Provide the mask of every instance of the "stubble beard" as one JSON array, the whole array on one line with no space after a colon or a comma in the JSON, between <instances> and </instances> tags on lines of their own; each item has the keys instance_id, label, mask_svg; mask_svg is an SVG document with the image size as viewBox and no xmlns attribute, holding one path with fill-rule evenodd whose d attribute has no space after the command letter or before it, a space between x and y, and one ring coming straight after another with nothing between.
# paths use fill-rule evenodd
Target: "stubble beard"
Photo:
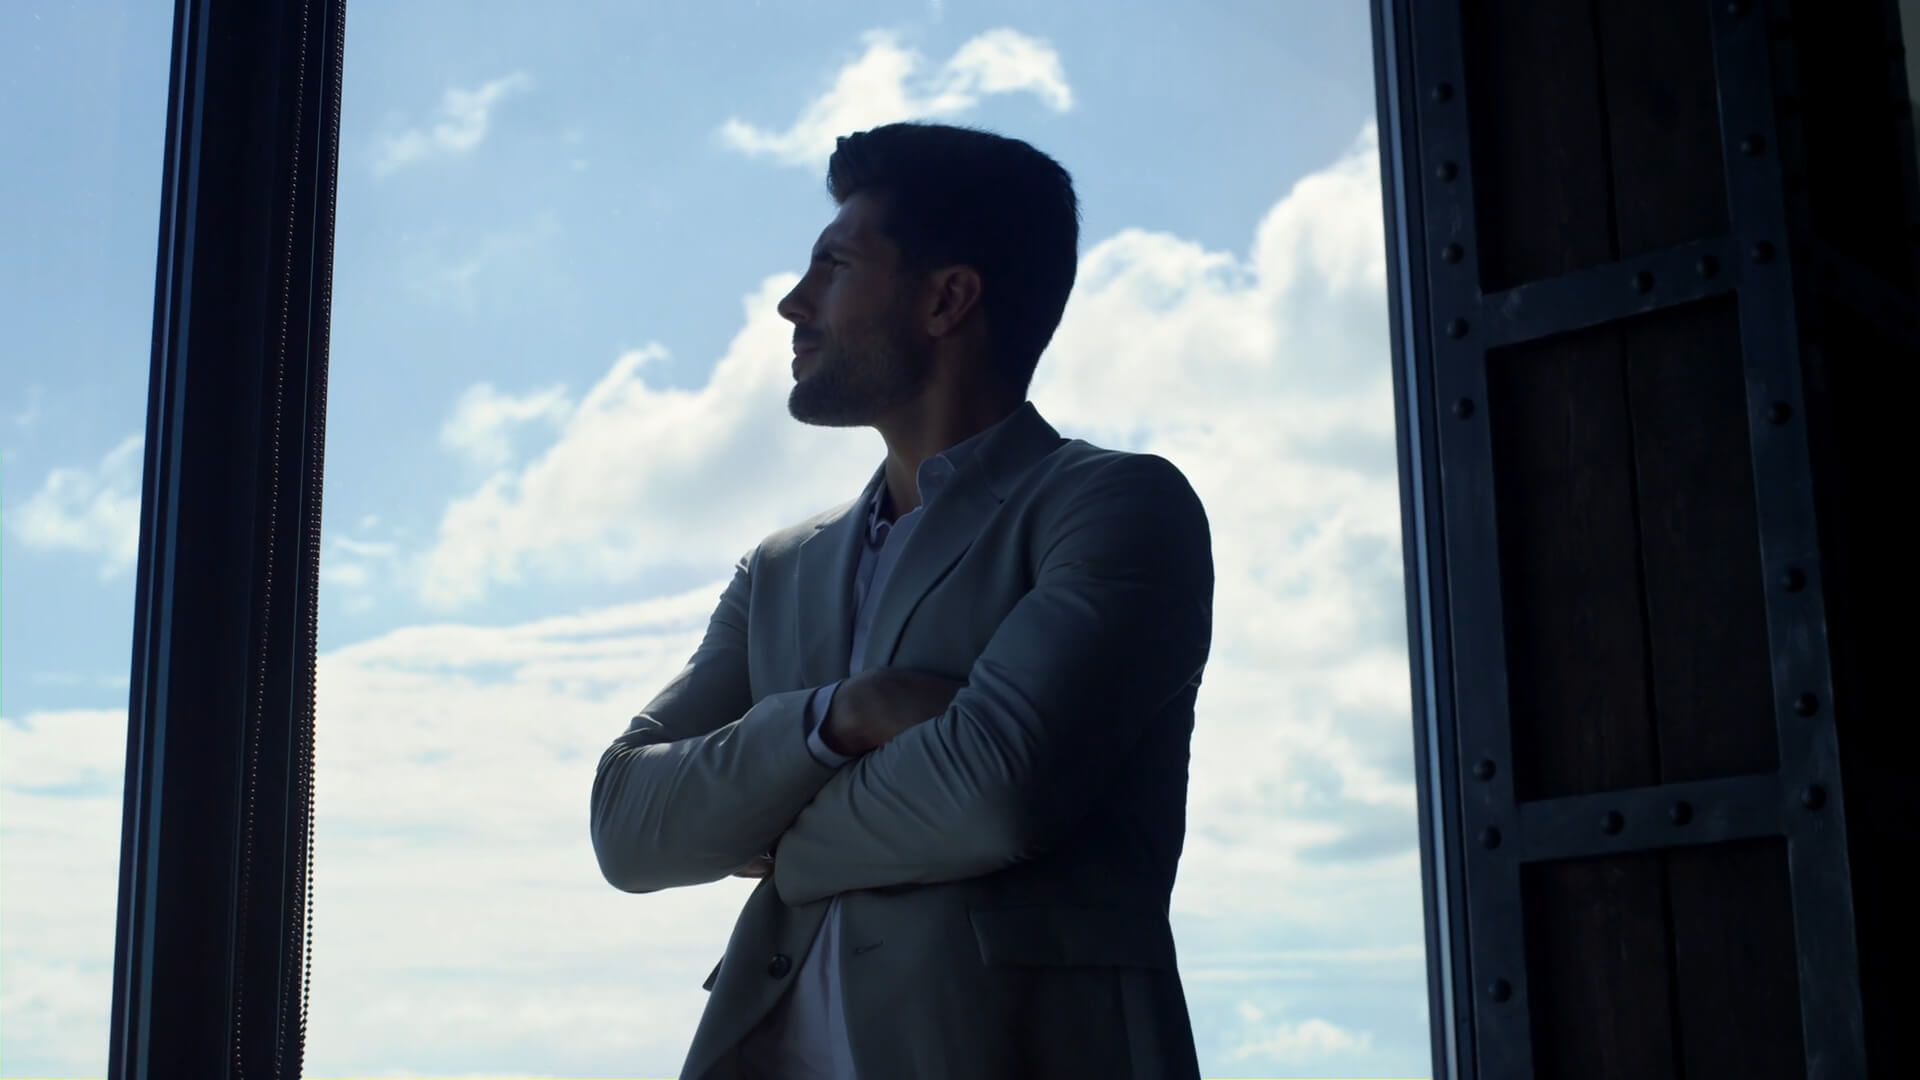
<instances>
[{"instance_id":1,"label":"stubble beard","mask_svg":"<svg viewBox=\"0 0 1920 1080\"><path fill-rule=\"evenodd\" d=\"M789 411L793 418L805 424L829 427L866 426L918 398L932 377L931 358L920 354L907 343L896 339L866 341L844 349L825 342L815 354L811 370L797 381L789 394Z\"/></svg>"}]
</instances>

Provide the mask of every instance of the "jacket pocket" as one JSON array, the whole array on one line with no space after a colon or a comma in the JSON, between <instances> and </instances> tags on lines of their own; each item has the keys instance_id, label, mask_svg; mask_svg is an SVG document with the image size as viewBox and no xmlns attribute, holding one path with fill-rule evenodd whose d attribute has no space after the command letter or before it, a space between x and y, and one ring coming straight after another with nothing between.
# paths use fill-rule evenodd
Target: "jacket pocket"
<instances>
[{"instance_id":1,"label":"jacket pocket","mask_svg":"<svg viewBox=\"0 0 1920 1080\"><path fill-rule=\"evenodd\" d=\"M1163 914L1139 910L1058 905L1043 905L1012 908L971 910L969 915L983 963L990 967L1063 966L1133 967L1172 971L1176 968L1174 945L1168 920Z\"/></svg>"}]
</instances>

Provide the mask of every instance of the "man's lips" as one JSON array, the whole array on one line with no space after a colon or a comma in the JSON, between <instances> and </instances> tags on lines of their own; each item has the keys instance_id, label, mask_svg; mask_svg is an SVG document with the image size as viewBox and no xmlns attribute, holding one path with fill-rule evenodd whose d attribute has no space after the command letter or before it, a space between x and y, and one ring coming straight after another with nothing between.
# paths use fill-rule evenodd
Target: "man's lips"
<instances>
[{"instance_id":1,"label":"man's lips","mask_svg":"<svg viewBox=\"0 0 1920 1080\"><path fill-rule=\"evenodd\" d=\"M820 347L816 344L804 344L796 343L794 347L794 356L791 364L794 375L797 379L803 366L808 363L810 357L817 352Z\"/></svg>"}]
</instances>

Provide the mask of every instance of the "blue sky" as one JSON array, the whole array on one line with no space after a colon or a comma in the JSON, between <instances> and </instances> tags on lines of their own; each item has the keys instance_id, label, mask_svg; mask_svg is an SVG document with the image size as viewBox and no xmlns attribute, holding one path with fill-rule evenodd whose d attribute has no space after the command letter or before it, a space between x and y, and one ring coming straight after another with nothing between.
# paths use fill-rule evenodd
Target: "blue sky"
<instances>
[{"instance_id":1,"label":"blue sky","mask_svg":"<svg viewBox=\"0 0 1920 1080\"><path fill-rule=\"evenodd\" d=\"M1243 0L1180 11L1153 4L608 3L354 5L349 16L328 450L312 1073L670 1075L744 890L737 882L651 897L622 896L599 881L585 836L585 798L596 754L688 654L731 561L768 531L852 496L882 453L875 435L803 428L785 418L784 332L772 309L832 210L820 179L833 134L916 116L980 125L1034 141L1073 171L1085 206L1081 283L1033 388L1040 410L1068 433L1167 455L1189 474L1213 518L1220 583L1215 654L1199 704L1187 853L1174 922L1205 1071L1214 1076L1426 1075L1428 1067L1368 28L1365 4ZM0 566L0 1070L11 1076L103 1071L125 691L170 5L24 3L0 9L0 83L16 106L0 116Z\"/></svg>"}]
</instances>

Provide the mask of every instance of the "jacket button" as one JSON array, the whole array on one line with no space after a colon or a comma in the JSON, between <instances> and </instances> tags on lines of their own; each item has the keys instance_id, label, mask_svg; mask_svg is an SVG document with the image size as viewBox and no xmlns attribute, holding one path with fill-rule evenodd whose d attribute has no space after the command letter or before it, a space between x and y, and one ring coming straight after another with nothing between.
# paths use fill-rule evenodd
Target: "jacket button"
<instances>
[{"instance_id":1,"label":"jacket button","mask_svg":"<svg viewBox=\"0 0 1920 1080\"><path fill-rule=\"evenodd\" d=\"M767 966L767 971L770 977L777 979L785 977L791 970L793 964L786 954L776 954L770 960Z\"/></svg>"}]
</instances>

